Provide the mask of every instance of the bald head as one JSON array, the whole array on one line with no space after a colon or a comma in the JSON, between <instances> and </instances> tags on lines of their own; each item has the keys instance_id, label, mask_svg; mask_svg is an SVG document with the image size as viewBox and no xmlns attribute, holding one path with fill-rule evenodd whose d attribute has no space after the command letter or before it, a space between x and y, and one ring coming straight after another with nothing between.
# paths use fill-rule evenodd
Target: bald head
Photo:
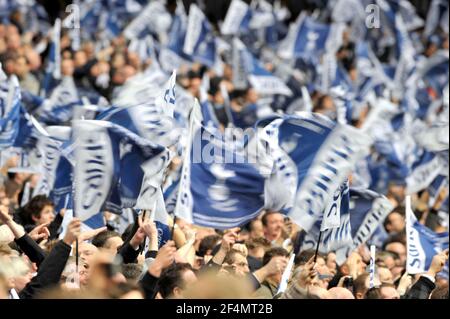
<instances>
[{"instance_id":1,"label":"bald head","mask_svg":"<svg viewBox=\"0 0 450 319\"><path fill-rule=\"evenodd\" d=\"M341 287L334 287L330 289L329 288L328 292L332 300L333 299L355 299L353 295L348 289Z\"/></svg>"},{"instance_id":2,"label":"bald head","mask_svg":"<svg viewBox=\"0 0 450 319\"><path fill-rule=\"evenodd\" d=\"M309 289L309 293L314 296L318 297L320 299L332 299L332 297L329 292L325 289L318 286L310 286Z\"/></svg>"}]
</instances>

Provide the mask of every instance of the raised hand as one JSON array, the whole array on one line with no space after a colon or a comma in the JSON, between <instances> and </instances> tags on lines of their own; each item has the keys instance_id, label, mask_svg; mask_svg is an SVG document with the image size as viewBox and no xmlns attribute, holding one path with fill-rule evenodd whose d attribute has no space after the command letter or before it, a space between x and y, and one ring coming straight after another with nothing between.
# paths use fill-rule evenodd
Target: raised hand
<instances>
[{"instance_id":1,"label":"raised hand","mask_svg":"<svg viewBox=\"0 0 450 319\"><path fill-rule=\"evenodd\" d=\"M76 239L80 236L81 230L81 221L77 218L73 218L68 225L66 233L63 239L63 240L66 244L71 246Z\"/></svg>"},{"instance_id":2,"label":"raised hand","mask_svg":"<svg viewBox=\"0 0 450 319\"><path fill-rule=\"evenodd\" d=\"M174 241L169 241L159 250L155 259L151 264L148 269L149 273L155 277L159 277L163 269L169 266L174 262L177 250Z\"/></svg>"},{"instance_id":3,"label":"raised hand","mask_svg":"<svg viewBox=\"0 0 450 319\"><path fill-rule=\"evenodd\" d=\"M45 240L49 238L50 234L50 232L47 227L48 227L50 223L49 222L37 226L31 231L27 234L34 240L37 241L43 239Z\"/></svg>"}]
</instances>

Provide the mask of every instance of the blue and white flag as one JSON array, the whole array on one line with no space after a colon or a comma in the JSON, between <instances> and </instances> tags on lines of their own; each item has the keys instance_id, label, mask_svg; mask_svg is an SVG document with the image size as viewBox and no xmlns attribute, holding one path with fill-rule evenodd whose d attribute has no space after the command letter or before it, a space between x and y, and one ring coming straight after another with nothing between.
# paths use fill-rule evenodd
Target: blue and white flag
<instances>
[{"instance_id":1,"label":"blue and white flag","mask_svg":"<svg viewBox=\"0 0 450 319\"><path fill-rule=\"evenodd\" d=\"M311 17L301 14L300 15L296 22L291 26L287 37L283 40L278 52L279 56L285 59L290 59L296 57L302 57L308 59L318 59L321 53L325 51L331 30L331 26L317 22Z\"/></svg>"},{"instance_id":2,"label":"blue and white flag","mask_svg":"<svg viewBox=\"0 0 450 319\"><path fill-rule=\"evenodd\" d=\"M224 35L236 35L240 32L244 32L248 30L251 17L251 10L248 4L241 0L232 0L222 25L221 28L221 33Z\"/></svg>"},{"instance_id":3,"label":"blue and white flag","mask_svg":"<svg viewBox=\"0 0 450 319\"><path fill-rule=\"evenodd\" d=\"M99 212L90 218L86 220L83 221L81 225L81 232L84 232L97 229L102 227L106 225L105 223L105 219L103 213L104 212ZM63 239L67 231L67 228L70 222L74 217L74 212L72 208L71 207L67 207L61 225L61 231L59 235L59 239Z\"/></svg>"},{"instance_id":4,"label":"blue and white flag","mask_svg":"<svg viewBox=\"0 0 450 319\"><path fill-rule=\"evenodd\" d=\"M176 74L174 71L165 87L155 89L156 93L152 93L154 99L142 103L140 97L135 97L136 104L132 104L127 107L112 107L97 116L98 120L108 121L126 128L132 132L156 144L164 146L170 146L175 144L178 140L181 133L178 125L173 117L176 101L175 88ZM125 102L125 98L121 97L120 101ZM130 94L132 93L127 91L126 95Z\"/></svg>"},{"instance_id":5,"label":"blue and white flag","mask_svg":"<svg viewBox=\"0 0 450 319\"><path fill-rule=\"evenodd\" d=\"M189 12L186 34L184 39L183 52L189 56L191 56L193 60L201 63L210 67L214 65L216 57L216 45L212 27L201 9L196 4L191 4Z\"/></svg>"},{"instance_id":6,"label":"blue and white flag","mask_svg":"<svg viewBox=\"0 0 450 319\"><path fill-rule=\"evenodd\" d=\"M55 205L55 210L59 211L63 208L73 208L73 169L74 165L73 156L73 149L74 147L72 141L65 141L61 146L61 155L58 162L54 175L54 183L49 195L49 197Z\"/></svg>"},{"instance_id":7,"label":"blue and white flag","mask_svg":"<svg viewBox=\"0 0 450 319\"><path fill-rule=\"evenodd\" d=\"M434 207L438 198L439 197L441 192L444 188L448 188L449 184L448 177L444 175L438 175L435 179L429 186L427 189L429 196L428 203L429 207Z\"/></svg>"},{"instance_id":8,"label":"blue and white flag","mask_svg":"<svg viewBox=\"0 0 450 319\"><path fill-rule=\"evenodd\" d=\"M329 229L337 228L341 226L341 220L346 217L342 216L341 218L341 211L348 212L349 208L349 185L347 180L345 183L338 188L335 192L331 201L330 201L325 209L322 221L320 230L325 231Z\"/></svg>"},{"instance_id":9,"label":"blue and white flag","mask_svg":"<svg viewBox=\"0 0 450 319\"><path fill-rule=\"evenodd\" d=\"M424 37L428 37L434 33L437 27L441 26L444 31L448 34L449 30L448 26L449 12L449 6L448 1L442 0L433 0L429 8L428 14L426 19L426 23L424 33Z\"/></svg>"},{"instance_id":10,"label":"blue and white flag","mask_svg":"<svg viewBox=\"0 0 450 319\"><path fill-rule=\"evenodd\" d=\"M75 157L74 180L75 193L74 200L75 215L82 220L88 219L104 208L116 213L121 213L122 207L133 207L139 199L143 201L156 193L155 184L159 187L162 182L162 174L168 164L170 159L168 151L164 148L156 145L124 128L110 122L85 120L87 121L74 121L74 139L76 146L74 152Z\"/></svg>"},{"instance_id":11,"label":"blue and white flag","mask_svg":"<svg viewBox=\"0 0 450 319\"><path fill-rule=\"evenodd\" d=\"M244 70L247 75L248 80L253 88L260 94L269 95L279 94L288 96L292 95L292 92L283 81L265 69L263 65L245 46L241 41L236 38L233 41L234 46L233 50L236 50L237 58L233 66L233 70L241 74Z\"/></svg>"},{"instance_id":12,"label":"blue and white flag","mask_svg":"<svg viewBox=\"0 0 450 319\"><path fill-rule=\"evenodd\" d=\"M171 229L169 226L169 217L166 210L164 199L161 189L162 188L158 188L153 200L154 200L153 207L145 210L150 213L150 218L155 222L158 233L158 248L162 247L167 241L171 240Z\"/></svg>"},{"instance_id":13,"label":"blue and white flag","mask_svg":"<svg viewBox=\"0 0 450 319\"><path fill-rule=\"evenodd\" d=\"M436 152L445 151L449 149L449 122L441 122L437 121L431 124L432 125L427 125L421 121L417 120L413 125L413 134L414 138L418 145L424 148L428 151L432 152Z\"/></svg>"},{"instance_id":14,"label":"blue and white flag","mask_svg":"<svg viewBox=\"0 0 450 319\"><path fill-rule=\"evenodd\" d=\"M177 6L168 35L168 42L166 46L161 47L159 55L159 61L163 70L169 72L180 67L182 63L190 64L190 57L183 52L184 41L185 39L188 21L188 18L184 8L184 4L180 1L177 1Z\"/></svg>"},{"instance_id":15,"label":"blue and white flag","mask_svg":"<svg viewBox=\"0 0 450 319\"><path fill-rule=\"evenodd\" d=\"M159 36L160 41L164 42L164 35L169 31L170 25L172 21L170 13L166 9L164 1L151 1L139 14L125 29L123 33L127 39L139 38L146 33L151 32Z\"/></svg>"},{"instance_id":16,"label":"blue and white flag","mask_svg":"<svg viewBox=\"0 0 450 319\"><path fill-rule=\"evenodd\" d=\"M288 179L295 178L296 194L290 203L286 203L285 208L292 207L288 214L299 226L307 232L311 230L317 221L322 219L326 207L332 199L334 193L348 177L358 161L368 154L372 142L370 137L355 128L346 125L338 124L319 114L299 113L298 115L275 120L265 127L267 135L271 136L271 145L279 145L281 153L287 154L288 158L284 157L279 157L285 164L279 167L275 166L277 170L288 172ZM275 163L279 160L275 156Z\"/></svg>"},{"instance_id":17,"label":"blue and white flag","mask_svg":"<svg viewBox=\"0 0 450 319\"><path fill-rule=\"evenodd\" d=\"M20 119L24 112L23 106L20 101L21 95L19 84L17 77L12 76L8 82L4 81L0 82L0 150L14 145L20 129Z\"/></svg>"},{"instance_id":18,"label":"blue and white flag","mask_svg":"<svg viewBox=\"0 0 450 319\"><path fill-rule=\"evenodd\" d=\"M76 87L72 77L63 77L58 85L54 88L49 97L43 101L38 110L39 121L51 125L59 125L67 122L71 120L73 116L73 109L77 106L82 104Z\"/></svg>"},{"instance_id":19,"label":"blue and white flag","mask_svg":"<svg viewBox=\"0 0 450 319\"><path fill-rule=\"evenodd\" d=\"M348 182L345 182L337 189L332 199L328 204L323 213L323 217L317 220L313 226L308 232L305 237L306 240L302 243L302 250L309 249L315 249L318 245L320 253L327 253L331 251L338 251L346 248L352 245L352 236L350 220L349 201L349 187ZM320 245L317 244L320 236Z\"/></svg>"},{"instance_id":20,"label":"blue and white flag","mask_svg":"<svg viewBox=\"0 0 450 319\"><path fill-rule=\"evenodd\" d=\"M71 128L66 126L49 126L45 128L45 132L41 133L37 144L37 148L41 154L42 158L41 159L40 171L41 175L37 186L35 187L33 196L42 194L48 196L54 187L56 175L57 167L60 162L62 144L70 139L71 132Z\"/></svg>"},{"instance_id":21,"label":"blue and white flag","mask_svg":"<svg viewBox=\"0 0 450 319\"><path fill-rule=\"evenodd\" d=\"M61 63L60 48L61 26L61 20L58 18L56 18L52 33L52 41L50 45L49 53L44 81L41 88L40 95L42 97L48 97L53 90L59 82L61 78Z\"/></svg>"},{"instance_id":22,"label":"blue and white flag","mask_svg":"<svg viewBox=\"0 0 450 319\"><path fill-rule=\"evenodd\" d=\"M429 269L432 260L435 255L441 252L449 247L449 236L448 232L440 233L436 233L418 222L411 207L411 200L410 196L407 196L406 201L406 221L407 243L407 254L406 271L410 274L424 273ZM448 263L446 266L448 272Z\"/></svg>"},{"instance_id":23,"label":"blue and white flag","mask_svg":"<svg viewBox=\"0 0 450 319\"><path fill-rule=\"evenodd\" d=\"M438 175L448 170L448 162L443 158L437 154L426 151L422 151L419 155L417 159L413 164L411 168L410 173L406 180L407 187L406 194L412 194L424 189L427 188Z\"/></svg>"},{"instance_id":24,"label":"blue and white flag","mask_svg":"<svg viewBox=\"0 0 450 319\"><path fill-rule=\"evenodd\" d=\"M387 216L394 208L391 202L384 196L367 189L362 189L350 188L350 195L349 212L350 219L352 243L346 247L339 249L336 253L337 264L343 264L352 251L356 250L359 246L368 242L380 226L383 227L383 222Z\"/></svg>"},{"instance_id":25,"label":"blue and white flag","mask_svg":"<svg viewBox=\"0 0 450 319\"><path fill-rule=\"evenodd\" d=\"M221 137L214 136L201 125L202 119L200 107L196 100L191 116L190 123L189 140L185 152L182 171L180 179L177 203L174 214L188 222L201 226L225 229L243 225L258 215L264 207L264 178L253 165L247 162L224 142Z\"/></svg>"}]
</instances>

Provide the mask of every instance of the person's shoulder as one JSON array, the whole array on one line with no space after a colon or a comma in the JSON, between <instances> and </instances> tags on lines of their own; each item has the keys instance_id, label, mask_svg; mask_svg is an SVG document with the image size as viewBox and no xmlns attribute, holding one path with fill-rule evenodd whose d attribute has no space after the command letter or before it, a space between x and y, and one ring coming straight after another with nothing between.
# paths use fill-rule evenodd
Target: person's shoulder
<instances>
[{"instance_id":1,"label":"person's shoulder","mask_svg":"<svg viewBox=\"0 0 450 319\"><path fill-rule=\"evenodd\" d=\"M254 296L256 298L272 299L272 292L270 288L269 289L268 284L267 282L263 282L259 288L255 291Z\"/></svg>"}]
</instances>

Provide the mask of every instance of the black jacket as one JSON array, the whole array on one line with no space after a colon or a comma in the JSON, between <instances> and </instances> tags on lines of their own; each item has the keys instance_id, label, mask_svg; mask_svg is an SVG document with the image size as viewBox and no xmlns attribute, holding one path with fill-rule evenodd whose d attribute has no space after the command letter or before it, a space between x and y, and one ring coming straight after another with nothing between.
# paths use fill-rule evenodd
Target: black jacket
<instances>
[{"instance_id":1,"label":"black jacket","mask_svg":"<svg viewBox=\"0 0 450 319\"><path fill-rule=\"evenodd\" d=\"M37 267L39 268L41 264L44 260L46 258L46 254L44 250L27 234L25 234L25 235L15 240L16 243L19 247L25 254L30 260L32 262L36 263Z\"/></svg>"},{"instance_id":2,"label":"black jacket","mask_svg":"<svg viewBox=\"0 0 450 319\"><path fill-rule=\"evenodd\" d=\"M60 278L70 254L71 247L62 241L59 241L40 265L38 272L19 294L20 299L33 299L38 293L42 293L43 290L59 283Z\"/></svg>"},{"instance_id":3,"label":"black jacket","mask_svg":"<svg viewBox=\"0 0 450 319\"><path fill-rule=\"evenodd\" d=\"M424 276L421 276L419 279L410 289L403 297L405 299L429 299L431 292L435 289L436 285L431 280Z\"/></svg>"}]
</instances>

